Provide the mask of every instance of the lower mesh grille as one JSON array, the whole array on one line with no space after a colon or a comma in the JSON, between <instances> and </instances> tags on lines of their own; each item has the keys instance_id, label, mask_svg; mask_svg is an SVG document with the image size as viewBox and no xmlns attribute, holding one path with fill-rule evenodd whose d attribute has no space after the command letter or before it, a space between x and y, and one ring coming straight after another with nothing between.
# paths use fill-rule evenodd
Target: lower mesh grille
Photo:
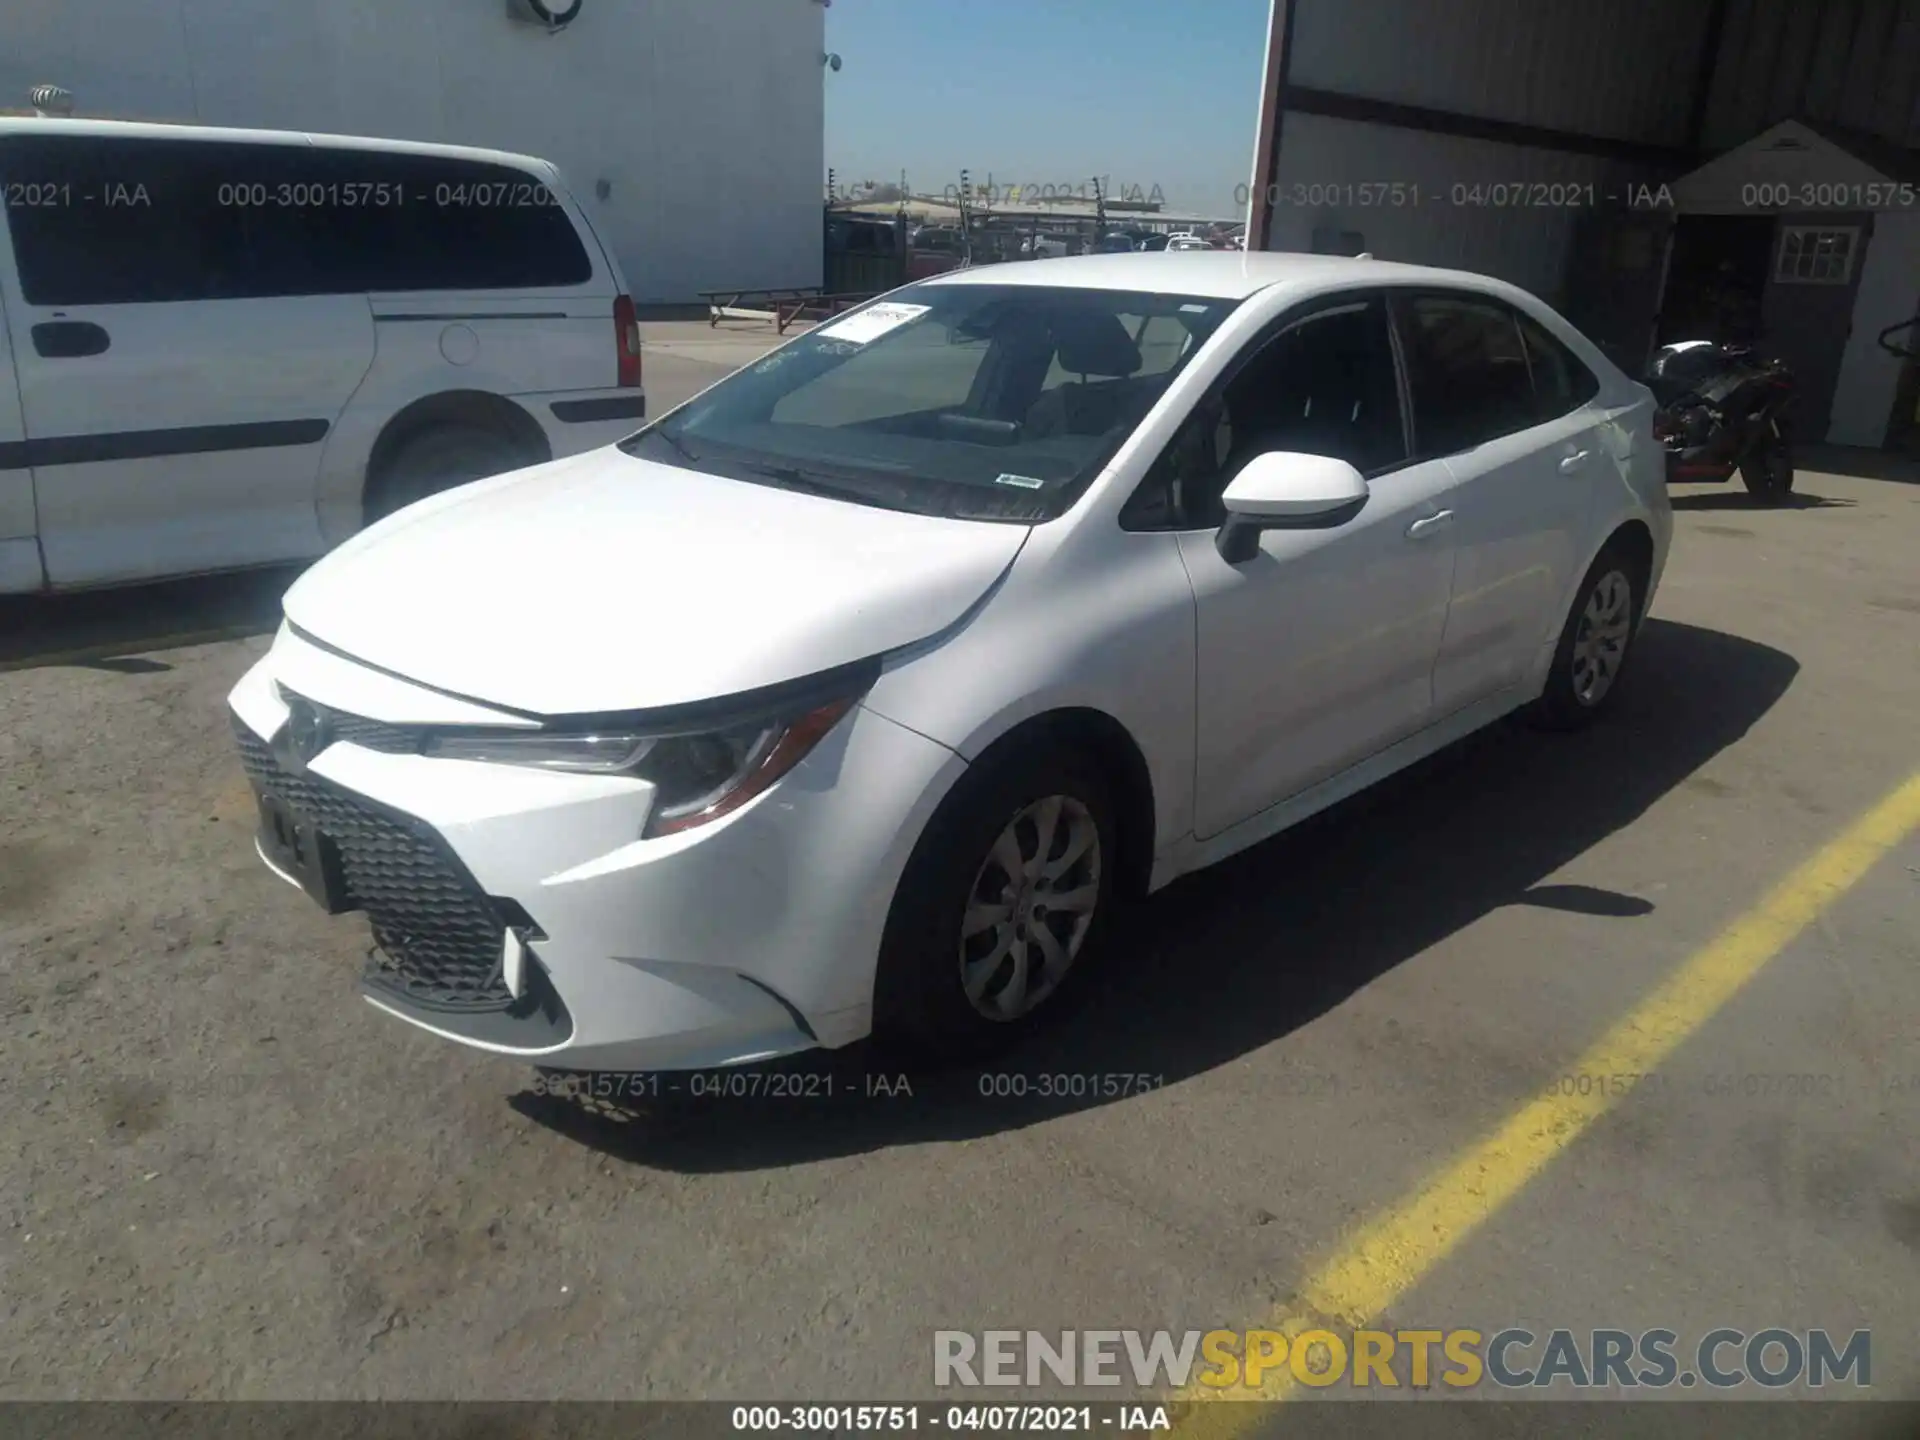
<instances>
[{"instance_id":1,"label":"lower mesh grille","mask_svg":"<svg viewBox=\"0 0 1920 1440\"><path fill-rule=\"evenodd\" d=\"M350 905L367 913L377 947L370 957L366 980L429 1008L463 1011L507 1010L514 1003L500 970L504 926L489 898L441 839L423 825L389 813L313 774L296 775L278 765L268 745L237 719L234 726L244 766L252 782L274 792L327 835L338 850Z\"/></svg>"}]
</instances>

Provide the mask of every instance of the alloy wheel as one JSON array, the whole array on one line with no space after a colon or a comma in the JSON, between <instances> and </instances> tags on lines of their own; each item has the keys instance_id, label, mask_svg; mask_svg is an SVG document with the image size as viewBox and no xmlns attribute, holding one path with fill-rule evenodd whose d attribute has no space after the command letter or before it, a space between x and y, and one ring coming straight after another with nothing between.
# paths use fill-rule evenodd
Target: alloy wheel
<instances>
[{"instance_id":1,"label":"alloy wheel","mask_svg":"<svg viewBox=\"0 0 1920 1440\"><path fill-rule=\"evenodd\" d=\"M1621 570L1609 570L1593 585L1577 626L1572 651L1571 677L1575 698L1583 707L1598 705L1614 685L1621 668L1632 629L1633 609L1631 581Z\"/></svg>"},{"instance_id":2,"label":"alloy wheel","mask_svg":"<svg viewBox=\"0 0 1920 1440\"><path fill-rule=\"evenodd\" d=\"M1086 805L1069 795L1051 795L1024 806L1004 827L974 877L962 919L958 950L962 987L976 1012L993 1021L1012 1021L1032 1012L1056 990L1081 949L1100 898L1102 857L1098 823Z\"/></svg>"}]
</instances>

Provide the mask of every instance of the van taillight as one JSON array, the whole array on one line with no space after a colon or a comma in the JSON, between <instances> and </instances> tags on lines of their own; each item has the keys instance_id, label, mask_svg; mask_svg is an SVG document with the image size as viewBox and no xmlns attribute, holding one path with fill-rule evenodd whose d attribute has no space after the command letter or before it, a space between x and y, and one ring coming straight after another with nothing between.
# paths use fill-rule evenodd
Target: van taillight
<instances>
[{"instance_id":1,"label":"van taillight","mask_svg":"<svg viewBox=\"0 0 1920 1440\"><path fill-rule=\"evenodd\" d=\"M617 386L624 388L638 388L642 383L641 340L634 303L629 295L621 295L615 298L613 314L616 337L618 371Z\"/></svg>"}]
</instances>

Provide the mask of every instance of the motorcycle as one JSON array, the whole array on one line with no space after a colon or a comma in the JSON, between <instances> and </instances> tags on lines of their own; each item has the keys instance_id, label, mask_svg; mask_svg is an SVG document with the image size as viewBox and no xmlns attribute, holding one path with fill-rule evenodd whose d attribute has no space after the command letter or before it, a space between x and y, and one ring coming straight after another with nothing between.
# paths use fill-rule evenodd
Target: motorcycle
<instances>
[{"instance_id":1,"label":"motorcycle","mask_svg":"<svg viewBox=\"0 0 1920 1440\"><path fill-rule=\"evenodd\" d=\"M1667 483L1724 482L1737 472L1753 500L1764 505L1787 504L1794 484L1794 461L1786 414L1796 387L1793 373L1779 360L1757 360L1749 347L1705 341L1668 344L1657 350L1644 379L1659 405L1654 422L1655 435L1666 451Z\"/></svg>"}]
</instances>

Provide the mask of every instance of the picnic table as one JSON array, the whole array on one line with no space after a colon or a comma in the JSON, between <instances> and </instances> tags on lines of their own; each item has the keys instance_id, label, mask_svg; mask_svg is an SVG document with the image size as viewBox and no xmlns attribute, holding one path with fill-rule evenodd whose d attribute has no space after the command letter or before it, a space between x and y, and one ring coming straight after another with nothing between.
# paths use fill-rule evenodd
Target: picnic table
<instances>
[{"instance_id":1,"label":"picnic table","mask_svg":"<svg viewBox=\"0 0 1920 1440\"><path fill-rule=\"evenodd\" d=\"M797 320L827 318L873 298L875 292L826 294L821 287L789 287L776 289L744 289L698 292L709 308L710 326L716 327L722 318L772 320L778 333L783 334Z\"/></svg>"}]
</instances>

